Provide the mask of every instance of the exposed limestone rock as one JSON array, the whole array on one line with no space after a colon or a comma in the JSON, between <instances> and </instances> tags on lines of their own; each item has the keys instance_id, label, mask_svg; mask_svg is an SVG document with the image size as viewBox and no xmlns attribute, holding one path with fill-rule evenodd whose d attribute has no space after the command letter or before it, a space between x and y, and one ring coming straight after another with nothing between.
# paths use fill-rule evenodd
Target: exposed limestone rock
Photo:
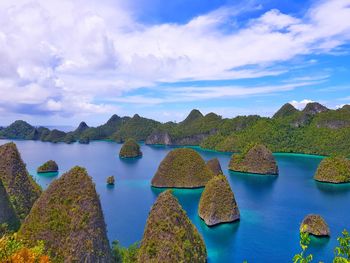
<instances>
[{"instance_id":1,"label":"exposed limestone rock","mask_svg":"<svg viewBox=\"0 0 350 263\"><path fill-rule=\"evenodd\" d=\"M315 236L328 236L330 235L330 231L328 226L324 219L319 215L311 214L306 216L302 222L300 227L300 231L305 232L306 232Z\"/></svg>"},{"instance_id":2,"label":"exposed limestone rock","mask_svg":"<svg viewBox=\"0 0 350 263\"><path fill-rule=\"evenodd\" d=\"M215 174L213 175L216 175L223 174L223 173L219 160L216 158L212 158L214 159L209 160L207 163L208 168Z\"/></svg>"}]
</instances>

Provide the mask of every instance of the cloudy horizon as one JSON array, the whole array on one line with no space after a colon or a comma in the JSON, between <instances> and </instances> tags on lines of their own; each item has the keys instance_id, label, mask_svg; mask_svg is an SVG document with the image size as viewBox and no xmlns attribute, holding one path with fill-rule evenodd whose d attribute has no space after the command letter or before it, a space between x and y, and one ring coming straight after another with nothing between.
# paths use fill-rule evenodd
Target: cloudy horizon
<instances>
[{"instance_id":1,"label":"cloudy horizon","mask_svg":"<svg viewBox=\"0 0 350 263\"><path fill-rule=\"evenodd\" d=\"M349 67L350 27L350 0L295 1L287 5L276 0L246 1L214 0L210 2L174 0L167 3L155 0L132 0L128 1L114 0L61 1L21 0L16 1L2 0L0 4L0 125L6 125L17 119L23 119L35 125L76 125L83 120L92 126L103 124L113 113L122 116L132 116L136 114L161 121L181 121L194 107L204 113L214 112L225 117L253 114L270 116L287 101L301 109L307 102L316 101L333 108L350 103Z\"/></svg>"}]
</instances>

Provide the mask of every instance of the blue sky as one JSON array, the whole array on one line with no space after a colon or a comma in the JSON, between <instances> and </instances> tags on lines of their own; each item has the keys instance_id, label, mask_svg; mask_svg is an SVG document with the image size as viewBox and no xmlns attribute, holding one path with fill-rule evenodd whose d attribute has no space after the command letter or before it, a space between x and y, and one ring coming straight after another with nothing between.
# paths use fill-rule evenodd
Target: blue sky
<instances>
[{"instance_id":1,"label":"blue sky","mask_svg":"<svg viewBox=\"0 0 350 263\"><path fill-rule=\"evenodd\" d=\"M0 7L0 125L6 125L17 119L23 119L35 125L77 125L82 119L92 126L103 123L113 114L131 116L135 113L162 121L180 121L195 107L204 113L215 112L226 117L253 114L271 116L283 103L290 102L302 109L309 101L319 101L332 109L350 103L350 0L294 1L268 0L264 1L194 0L129 0L79 0L75 1L61 0L20 0L16 1L2 0Z\"/></svg>"}]
</instances>

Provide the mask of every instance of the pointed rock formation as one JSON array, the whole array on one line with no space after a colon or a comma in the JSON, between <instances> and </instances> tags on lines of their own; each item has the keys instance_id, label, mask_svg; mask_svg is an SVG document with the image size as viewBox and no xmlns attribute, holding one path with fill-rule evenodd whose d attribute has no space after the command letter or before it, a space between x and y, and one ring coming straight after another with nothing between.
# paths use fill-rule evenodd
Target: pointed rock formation
<instances>
[{"instance_id":1,"label":"pointed rock formation","mask_svg":"<svg viewBox=\"0 0 350 263\"><path fill-rule=\"evenodd\" d=\"M209 160L207 163L208 168L215 174L213 175L218 175L223 174L223 173L219 160L216 158L212 158L214 159Z\"/></svg>"},{"instance_id":2,"label":"pointed rock formation","mask_svg":"<svg viewBox=\"0 0 350 263\"><path fill-rule=\"evenodd\" d=\"M136 141L132 139L128 139L122 146L119 154L120 158L133 158L142 156L142 152L140 150L140 146Z\"/></svg>"},{"instance_id":3,"label":"pointed rock formation","mask_svg":"<svg viewBox=\"0 0 350 263\"><path fill-rule=\"evenodd\" d=\"M304 113L312 115L315 115L319 113L324 112L329 110L328 108L324 106L319 103L315 102L311 102L313 103L308 103L303 110Z\"/></svg>"},{"instance_id":4,"label":"pointed rock formation","mask_svg":"<svg viewBox=\"0 0 350 263\"><path fill-rule=\"evenodd\" d=\"M14 209L10 201L7 193L2 183L1 178L0 181L0 227L2 224L6 224L10 230L17 231L19 227L20 223L19 218L18 218ZM3 234L0 228L0 236Z\"/></svg>"},{"instance_id":5,"label":"pointed rock formation","mask_svg":"<svg viewBox=\"0 0 350 263\"><path fill-rule=\"evenodd\" d=\"M185 120L180 123L181 124L185 125L190 123L193 122L193 121L203 117L203 115L199 110L195 109L194 108L186 118Z\"/></svg>"},{"instance_id":6,"label":"pointed rock formation","mask_svg":"<svg viewBox=\"0 0 350 263\"><path fill-rule=\"evenodd\" d=\"M330 231L328 226L324 219L319 215L311 214L305 217L301 224L300 229L301 232L305 232L313 235L316 236L322 237L323 236L328 236L330 235Z\"/></svg>"},{"instance_id":7,"label":"pointed rock formation","mask_svg":"<svg viewBox=\"0 0 350 263\"><path fill-rule=\"evenodd\" d=\"M290 116L297 112L299 112L292 104L288 103L285 103L273 116L273 118L278 118Z\"/></svg>"},{"instance_id":8,"label":"pointed rock formation","mask_svg":"<svg viewBox=\"0 0 350 263\"><path fill-rule=\"evenodd\" d=\"M265 146L260 144L257 144L250 148L246 151L240 154L233 154L230 161L229 165L229 169L234 171L250 173L270 175L278 175L278 167L276 162L273 156L271 151Z\"/></svg>"},{"instance_id":9,"label":"pointed rock formation","mask_svg":"<svg viewBox=\"0 0 350 263\"><path fill-rule=\"evenodd\" d=\"M41 194L41 190L40 188L29 174L26 169L26 167L21 158L19 151L14 143L7 143L7 144L0 146L0 178L5 188L14 209L18 217L22 220L27 216L34 203Z\"/></svg>"},{"instance_id":10,"label":"pointed rock formation","mask_svg":"<svg viewBox=\"0 0 350 263\"><path fill-rule=\"evenodd\" d=\"M94 184L84 168L80 167L74 167L68 172L64 174L58 179L52 182L46 190L35 203L30 213L22 225L19 231L19 236L29 243L34 244L39 240L45 240L45 249L51 252L54 260L61 262L111 262L112 258L108 240L106 233L106 228L99 198L96 192Z\"/></svg>"},{"instance_id":11,"label":"pointed rock formation","mask_svg":"<svg viewBox=\"0 0 350 263\"><path fill-rule=\"evenodd\" d=\"M74 133L79 135L80 134L84 132L85 130L89 128L89 126L83 121L82 121L74 132Z\"/></svg>"},{"instance_id":12,"label":"pointed rock formation","mask_svg":"<svg viewBox=\"0 0 350 263\"><path fill-rule=\"evenodd\" d=\"M207 183L203 192L200 199L199 207L198 211L199 215L205 222L208 226L212 226L217 224L224 223L232 222L239 219L240 215L239 211L234 195L230 186L225 176L223 175L219 175L214 177Z\"/></svg>"},{"instance_id":13,"label":"pointed rock formation","mask_svg":"<svg viewBox=\"0 0 350 263\"><path fill-rule=\"evenodd\" d=\"M138 262L142 263L149 262L192 262L203 263L207 261L207 254L204 242L202 238L195 227L191 222L175 197L172 195L171 190L167 190L159 195L150 212L146 225L138 256Z\"/></svg>"},{"instance_id":14,"label":"pointed rock formation","mask_svg":"<svg viewBox=\"0 0 350 263\"><path fill-rule=\"evenodd\" d=\"M314 179L321 182L334 183L334 184L350 182L350 160L347 159L343 157L330 157L323 159L319 165L315 175Z\"/></svg>"},{"instance_id":15,"label":"pointed rock formation","mask_svg":"<svg viewBox=\"0 0 350 263\"><path fill-rule=\"evenodd\" d=\"M213 173L209 169L202 158L195 150L188 148L184 148L180 149L177 149L170 151L160 164L156 173L151 182L152 186L157 187L166 187L187 188L191 188L202 187L213 177Z\"/></svg>"},{"instance_id":16,"label":"pointed rock formation","mask_svg":"<svg viewBox=\"0 0 350 263\"><path fill-rule=\"evenodd\" d=\"M58 166L56 162L52 160L50 160L44 163L44 164L37 168L37 172L40 173L57 172L58 172Z\"/></svg>"}]
</instances>

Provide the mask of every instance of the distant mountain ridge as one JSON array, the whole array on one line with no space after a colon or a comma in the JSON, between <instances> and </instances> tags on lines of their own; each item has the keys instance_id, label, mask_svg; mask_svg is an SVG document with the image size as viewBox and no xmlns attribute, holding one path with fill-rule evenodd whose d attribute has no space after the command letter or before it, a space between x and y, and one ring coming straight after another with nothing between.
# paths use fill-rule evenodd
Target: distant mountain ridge
<instances>
[{"instance_id":1,"label":"distant mountain ridge","mask_svg":"<svg viewBox=\"0 0 350 263\"><path fill-rule=\"evenodd\" d=\"M155 120L142 117L136 114L132 117L113 115L106 123L96 127L90 127L83 121L74 131L66 132L55 129L51 130L44 127L35 127L22 120L18 120L7 127L0 129L0 138L11 139L39 140L43 141L72 143L77 141L84 143L94 140L110 140L122 142L130 138L150 144L177 145L195 145L220 151L239 151L243 149L245 144L252 141L266 145L274 151L287 152L296 152L322 154L330 154L339 152L350 156L350 105L346 105L339 109L331 110L315 101L306 105L303 110L299 110L289 103L284 104L271 118L261 117L257 115L239 116L232 118L224 118L214 113L203 115L199 110L195 109L181 122L177 123L171 122L161 123Z\"/></svg>"}]
</instances>

